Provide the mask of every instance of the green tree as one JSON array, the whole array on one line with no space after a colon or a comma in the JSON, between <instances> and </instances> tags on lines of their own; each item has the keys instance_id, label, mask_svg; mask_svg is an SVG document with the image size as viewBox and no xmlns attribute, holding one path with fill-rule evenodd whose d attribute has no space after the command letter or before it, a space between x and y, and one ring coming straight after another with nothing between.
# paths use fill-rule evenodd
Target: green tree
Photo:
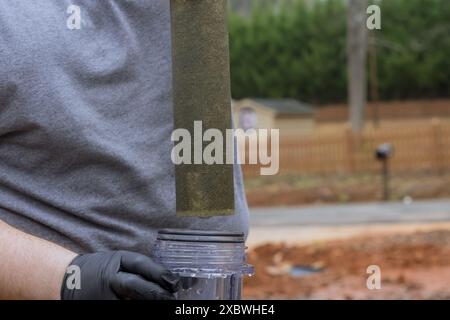
<instances>
[{"instance_id":1,"label":"green tree","mask_svg":"<svg viewBox=\"0 0 450 320\"><path fill-rule=\"evenodd\" d=\"M244 15L232 11L230 15L230 43L232 90L234 98L253 97L291 97L314 103L345 102L347 94L346 59L346 0L323 0L319 1L297 0L276 1L276 8L267 4L263 6L256 1L250 15ZM383 0L375 2L381 6L382 18L382 30L372 31L377 33L378 69L380 95L381 99L394 99L428 97L449 97L450 61L450 8L447 0Z\"/></svg>"}]
</instances>

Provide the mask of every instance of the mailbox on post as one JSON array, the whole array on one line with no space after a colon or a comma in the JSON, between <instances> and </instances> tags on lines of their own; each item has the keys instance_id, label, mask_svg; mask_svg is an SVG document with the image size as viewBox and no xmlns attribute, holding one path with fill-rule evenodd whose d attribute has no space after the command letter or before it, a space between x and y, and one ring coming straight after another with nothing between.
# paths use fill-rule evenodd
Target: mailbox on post
<instances>
[{"instance_id":1,"label":"mailbox on post","mask_svg":"<svg viewBox=\"0 0 450 320\"><path fill-rule=\"evenodd\" d=\"M379 160L382 164L382 173L381 171L383 182L383 197L384 201L388 201L390 199L389 176L390 178L389 165L389 161L392 157L394 153L394 148L392 144L388 143L384 143L379 146L378 147L375 155L377 160Z\"/></svg>"}]
</instances>

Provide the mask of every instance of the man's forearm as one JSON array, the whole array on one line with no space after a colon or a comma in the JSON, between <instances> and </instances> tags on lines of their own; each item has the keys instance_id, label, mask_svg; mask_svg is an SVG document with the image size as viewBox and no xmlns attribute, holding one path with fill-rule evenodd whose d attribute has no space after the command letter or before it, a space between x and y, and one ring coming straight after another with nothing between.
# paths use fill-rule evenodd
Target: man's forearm
<instances>
[{"instance_id":1,"label":"man's forearm","mask_svg":"<svg viewBox=\"0 0 450 320\"><path fill-rule=\"evenodd\" d=\"M0 220L0 299L59 299L62 280L67 267L77 254L60 246L36 237L27 234L12 227Z\"/></svg>"}]
</instances>

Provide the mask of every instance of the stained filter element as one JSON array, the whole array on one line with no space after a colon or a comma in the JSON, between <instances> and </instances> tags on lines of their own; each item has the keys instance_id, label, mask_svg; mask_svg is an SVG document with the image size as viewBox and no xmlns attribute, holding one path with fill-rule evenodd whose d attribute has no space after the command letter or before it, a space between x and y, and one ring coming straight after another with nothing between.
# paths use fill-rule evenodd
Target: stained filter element
<instances>
[{"instance_id":1,"label":"stained filter element","mask_svg":"<svg viewBox=\"0 0 450 320\"><path fill-rule=\"evenodd\" d=\"M220 130L225 139L226 129L231 127L231 106L228 29L227 20L227 0L171 0L172 55L173 71L174 129L187 129L192 136L191 151L193 161L195 153L194 144L202 146L201 151L210 142L204 143L202 137L194 134L194 121L202 121L203 132L211 128ZM233 166L229 164L205 164L200 154L201 163L176 165L175 173L176 179L176 199L177 215L207 217L234 214L234 193ZM223 143L223 155L225 160L226 144Z\"/></svg>"}]
</instances>

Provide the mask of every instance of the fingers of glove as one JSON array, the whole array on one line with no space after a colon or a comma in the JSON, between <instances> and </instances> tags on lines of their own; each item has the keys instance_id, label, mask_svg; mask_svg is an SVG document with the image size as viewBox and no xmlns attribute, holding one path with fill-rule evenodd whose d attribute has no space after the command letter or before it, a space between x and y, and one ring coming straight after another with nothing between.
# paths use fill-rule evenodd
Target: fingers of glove
<instances>
[{"instance_id":1,"label":"fingers of glove","mask_svg":"<svg viewBox=\"0 0 450 320\"><path fill-rule=\"evenodd\" d=\"M156 283L150 282L137 275L125 272L119 272L115 277L111 283L112 289L121 299L142 300L173 300L176 298L170 292L162 288Z\"/></svg>"},{"instance_id":2,"label":"fingers of glove","mask_svg":"<svg viewBox=\"0 0 450 320\"><path fill-rule=\"evenodd\" d=\"M162 266L156 263L150 258L144 255L136 253L124 251L122 254L121 262L122 268L125 271L139 275L148 280L156 283L163 287L171 292L175 292L179 290L181 286L179 276L169 271Z\"/></svg>"}]
</instances>

